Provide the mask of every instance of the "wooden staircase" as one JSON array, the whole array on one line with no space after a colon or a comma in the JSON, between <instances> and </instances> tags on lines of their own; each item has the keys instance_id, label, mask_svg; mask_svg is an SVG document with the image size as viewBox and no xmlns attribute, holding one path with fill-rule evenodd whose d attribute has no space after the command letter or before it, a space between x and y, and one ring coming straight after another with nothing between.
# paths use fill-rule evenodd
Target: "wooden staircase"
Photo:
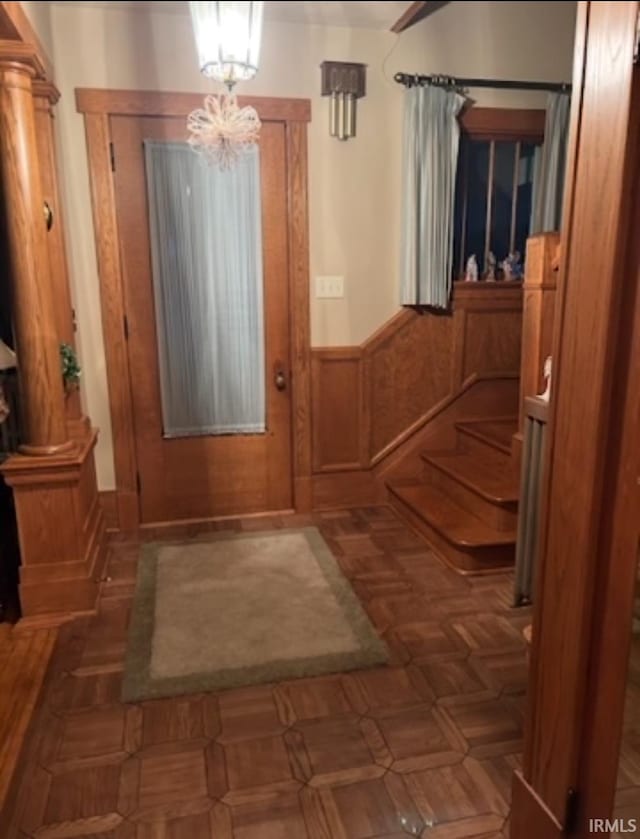
<instances>
[{"instance_id":1,"label":"wooden staircase","mask_svg":"<svg viewBox=\"0 0 640 839\"><path fill-rule=\"evenodd\" d=\"M515 556L519 477L517 467L511 455L511 440L519 425L516 416L492 419L470 420L455 423L456 446L452 451L431 450L422 452L422 470L419 477L390 480L387 484L393 507L427 539L447 563L462 574L476 574L507 567L512 564Z\"/></svg>"}]
</instances>

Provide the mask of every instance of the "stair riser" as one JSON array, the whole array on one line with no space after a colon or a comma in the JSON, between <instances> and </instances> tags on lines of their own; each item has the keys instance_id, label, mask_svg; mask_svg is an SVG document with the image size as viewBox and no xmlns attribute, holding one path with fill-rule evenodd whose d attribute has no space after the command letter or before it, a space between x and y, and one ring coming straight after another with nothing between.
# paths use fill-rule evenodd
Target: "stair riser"
<instances>
[{"instance_id":1,"label":"stair riser","mask_svg":"<svg viewBox=\"0 0 640 839\"><path fill-rule=\"evenodd\" d=\"M456 428L456 439L458 448L462 451L483 456L488 452L492 455L497 455L504 459L505 464L510 461L511 454L498 445L486 440L475 436L464 429Z\"/></svg>"},{"instance_id":2,"label":"stair riser","mask_svg":"<svg viewBox=\"0 0 640 839\"><path fill-rule=\"evenodd\" d=\"M514 531L517 527L517 504L499 505L493 504L454 479L453 477L442 471L432 464L425 462L423 473L423 480L449 497L452 501L497 530L504 531Z\"/></svg>"},{"instance_id":3,"label":"stair riser","mask_svg":"<svg viewBox=\"0 0 640 839\"><path fill-rule=\"evenodd\" d=\"M391 505L415 530L423 536L444 562L461 575L477 575L502 572L513 565L515 557L515 546L511 545L498 546L489 548L469 548L465 549L452 545L424 520L418 516L391 491L390 496Z\"/></svg>"}]
</instances>

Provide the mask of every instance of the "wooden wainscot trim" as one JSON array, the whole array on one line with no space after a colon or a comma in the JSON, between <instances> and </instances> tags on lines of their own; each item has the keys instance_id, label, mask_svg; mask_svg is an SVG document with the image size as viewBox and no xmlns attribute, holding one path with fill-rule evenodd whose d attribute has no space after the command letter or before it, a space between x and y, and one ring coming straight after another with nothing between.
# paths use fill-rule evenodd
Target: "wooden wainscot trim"
<instances>
[{"instance_id":1,"label":"wooden wainscot trim","mask_svg":"<svg viewBox=\"0 0 640 839\"><path fill-rule=\"evenodd\" d=\"M310 119L309 107L292 108L290 99L288 104L281 104L283 112L297 113L298 119L288 118L285 125L286 140L287 190L289 237L289 286L291 338L292 399L291 403L293 443L293 491L295 508L299 512L308 512L312 507L311 462L312 458L311 365L310 330L309 237L307 133L306 119Z\"/></svg>"},{"instance_id":2,"label":"wooden wainscot trim","mask_svg":"<svg viewBox=\"0 0 640 839\"><path fill-rule=\"evenodd\" d=\"M135 530L139 523L139 502L137 490L135 444L126 335L124 330L125 316L114 189L110 160L110 135L108 114L89 113L84 116L89 164L93 219L95 229L103 327L105 336L105 350L110 409L114 447L114 460L118 498L118 520L120 528L127 531Z\"/></svg>"},{"instance_id":3,"label":"wooden wainscot trim","mask_svg":"<svg viewBox=\"0 0 640 839\"><path fill-rule=\"evenodd\" d=\"M372 353L381 347L387 342L399 331L413 320L416 313L414 309L409 307L404 307L392 316L388 321L383 324L370 336L364 341L360 348L362 353Z\"/></svg>"},{"instance_id":4,"label":"wooden wainscot trim","mask_svg":"<svg viewBox=\"0 0 640 839\"><path fill-rule=\"evenodd\" d=\"M522 307L523 282L519 280L490 282L483 281L473 282L461 281L454 282L452 296L452 310L461 309L488 309L493 311L504 307L511 308L515 305Z\"/></svg>"},{"instance_id":5,"label":"wooden wainscot trim","mask_svg":"<svg viewBox=\"0 0 640 839\"><path fill-rule=\"evenodd\" d=\"M130 90L113 90L86 88L77 88L75 92L76 96L76 108L80 113L93 114L140 116L186 117L191 111L202 106L205 93L190 93ZM311 121L311 104L309 99L240 96L238 100L240 106L253 106L263 121L307 122Z\"/></svg>"},{"instance_id":6,"label":"wooden wainscot trim","mask_svg":"<svg viewBox=\"0 0 640 839\"><path fill-rule=\"evenodd\" d=\"M366 468L368 464L368 428L362 371L362 350L358 347L315 348L312 353L312 405L316 406L312 430L313 473L332 472L347 472ZM317 409L323 405L331 406L327 411Z\"/></svg>"},{"instance_id":7,"label":"wooden wainscot trim","mask_svg":"<svg viewBox=\"0 0 640 839\"><path fill-rule=\"evenodd\" d=\"M441 427L440 416L460 418L457 410L481 411L483 416L516 414L517 381L520 365L522 282L471 283L456 284L451 311L441 314L403 307L360 346L313 348L312 355L313 460L315 507L347 503L369 503L377 497L375 487L426 432L426 428Z\"/></svg>"},{"instance_id":8,"label":"wooden wainscot trim","mask_svg":"<svg viewBox=\"0 0 640 839\"><path fill-rule=\"evenodd\" d=\"M114 532L119 531L118 507L117 500L117 494L115 490L105 490L98 493L100 502L104 515L105 521L105 525L107 532Z\"/></svg>"},{"instance_id":9,"label":"wooden wainscot trim","mask_svg":"<svg viewBox=\"0 0 640 839\"><path fill-rule=\"evenodd\" d=\"M386 502L386 492L370 469L357 470L318 474L313 476L313 507L317 510L343 508L366 505L376 505Z\"/></svg>"}]
</instances>

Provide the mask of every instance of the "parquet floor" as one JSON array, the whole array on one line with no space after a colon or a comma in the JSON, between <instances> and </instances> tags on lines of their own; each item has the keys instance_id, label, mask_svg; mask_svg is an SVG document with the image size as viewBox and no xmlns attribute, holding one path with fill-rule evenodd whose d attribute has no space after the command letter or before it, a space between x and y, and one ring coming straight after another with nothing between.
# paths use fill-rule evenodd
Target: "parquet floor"
<instances>
[{"instance_id":1,"label":"parquet floor","mask_svg":"<svg viewBox=\"0 0 640 839\"><path fill-rule=\"evenodd\" d=\"M24 757L12 824L0 831L3 839L292 839L398 839L409 836L446 839L507 836L511 776L520 759L526 664L522 628L531 621L527 610L510 609L511 577L502 575L466 580L447 569L388 507L379 507L321 514L234 522L235 530L317 524L372 619L392 650L392 661L384 668L125 706L119 699L127 624L135 576L138 545L114 543L98 615L65 625L60 631L29 753Z\"/></svg>"},{"instance_id":2,"label":"parquet floor","mask_svg":"<svg viewBox=\"0 0 640 839\"><path fill-rule=\"evenodd\" d=\"M618 770L617 789L613 817L627 820L634 819L640 825L640 635L636 621L638 617L634 616L634 624L631 642L625 706L625 712Z\"/></svg>"},{"instance_id":3,"label":"parquet floor","mask_svg":"<svg viewBox=\"0 0 640 839\"><path fill-rule=\"evenodd\" d=\"M3 622L0 626L0 809L7 796L26 730L29 726L49 661L57 633L55 629L35 629L31 631L14 631L11 624Z\"/></svg>"}]
</instances>

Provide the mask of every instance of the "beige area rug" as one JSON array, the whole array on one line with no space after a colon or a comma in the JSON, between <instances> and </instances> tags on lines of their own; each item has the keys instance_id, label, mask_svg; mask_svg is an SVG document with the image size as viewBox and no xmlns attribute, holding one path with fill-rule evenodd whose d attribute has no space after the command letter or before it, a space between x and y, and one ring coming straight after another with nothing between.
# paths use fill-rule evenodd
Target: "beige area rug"
<instances>
[{"instance_id":1,"label":"beige area rug","mask_svg":"<svg viewBox=\"0 0 640 839\"><path fill-rule=\"evenodd\" d=\"M221 534L200 540L145 545L141 556L130 625L123 688L124 702L214 690L368 667L385 663L389 655L316 527L242 535Z\"/></svg>"}]
</instances>

